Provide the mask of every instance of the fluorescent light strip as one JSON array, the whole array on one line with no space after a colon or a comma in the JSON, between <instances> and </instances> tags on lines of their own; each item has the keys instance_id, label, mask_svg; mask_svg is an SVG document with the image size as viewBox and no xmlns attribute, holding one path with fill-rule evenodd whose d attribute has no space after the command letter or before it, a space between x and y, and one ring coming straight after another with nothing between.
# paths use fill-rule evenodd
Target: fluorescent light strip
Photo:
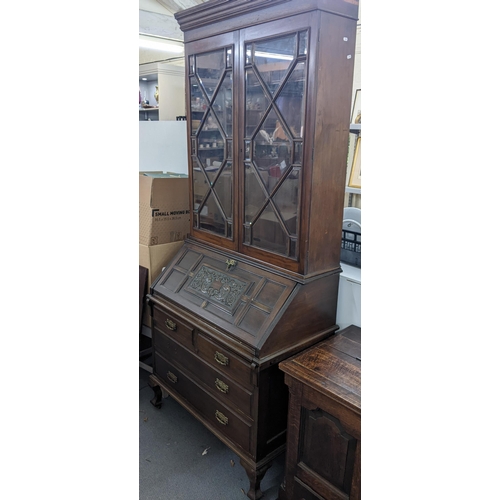
<instances>
[{"instance_id":1,"label":"fluorescent light strip","mask_svg":"<svg viewBox=\"0 0 500 500\"><path fill-rule=\"evenodd\" d=\"M184 52L184 47L180 45L176 45L171 43L168 43L157 40L150 40L139 37L139 45L140 47L153 49L167 52L180 53Z\"/></svg>"},{"instance_id":2,"label":"fluorescent light strip","mask_svg":"<svg viewBox=\"0 0 500 500\"><path fill-rule=\"evenodd\" d=\"M256 51L255 56L259 57L263 57L271 59L272 59L293 60L293 56L291 55L280 54L264 52Z\"/></svg>"}]
</instances>

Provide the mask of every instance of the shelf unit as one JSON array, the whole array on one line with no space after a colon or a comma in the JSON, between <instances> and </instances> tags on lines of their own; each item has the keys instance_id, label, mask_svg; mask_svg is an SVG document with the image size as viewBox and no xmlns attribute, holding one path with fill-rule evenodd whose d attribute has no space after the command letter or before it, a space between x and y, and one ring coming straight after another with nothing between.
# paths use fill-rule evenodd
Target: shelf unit
<instances>
[{"instance_id":1,"label":"shelf unit","mask_svg":"<svg viewBox=\"0 0 500 500\"><path fill-rule=\"evenodd\" d=\"M148 63L139 65L139 87L141 91L142 98L149 100L149 105L157 105L154 95L156 86L158 86L159 94L159 99L158 108L142 109L139 103L139 120L149 120L153 121L162 120L168 120L175 121L177 116L186 116L186 110L184 93L185 85L183 67L165 63Z\"/></svg>"}]
</instances>

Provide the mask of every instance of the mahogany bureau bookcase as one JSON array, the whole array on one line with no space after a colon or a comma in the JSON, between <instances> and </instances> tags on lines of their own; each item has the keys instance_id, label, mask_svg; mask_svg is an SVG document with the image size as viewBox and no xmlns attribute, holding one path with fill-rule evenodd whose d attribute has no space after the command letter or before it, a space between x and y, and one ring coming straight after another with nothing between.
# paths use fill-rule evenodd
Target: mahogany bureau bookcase
<instances>
[{"instance_id":1,"label":"mahogany bureau bookcase","mask_svg":"<svg viewBox=\"0 0 500 500\"><path fill-rule=\"evenodd\" d=\"M352 325L301 353L280 363L280 368L285 374L285 380L290 392L285 477L279 492L279 500L360 500L361 493L361 328Z\"/></svg>"},{"instance_id":2,"label":"mahogany bureau bookcase","mask_svg":"<svg viewBox=\"0 0 500 500\"><path fill-rule=\"evenodd\" d=\"M249 499L261 498L260 481L275 457L286 449L288 390L278 363L332 335L337 330L336 311L340 265L341 236L358 1L352 0L211 0L175 15L184 34L191 220L190 233L181 249L152 285L147 298L152 318L153 370L149 382L155 393L152 403L159 407L164 394L172 396L238 455L250 479Z\"/></svg>"}]
</instances>

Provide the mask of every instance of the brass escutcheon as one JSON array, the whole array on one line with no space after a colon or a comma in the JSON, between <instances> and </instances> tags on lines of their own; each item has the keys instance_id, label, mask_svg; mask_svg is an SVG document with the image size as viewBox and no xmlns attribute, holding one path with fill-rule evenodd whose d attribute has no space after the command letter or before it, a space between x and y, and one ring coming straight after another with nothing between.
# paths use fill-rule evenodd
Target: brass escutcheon
<instances>
[{"instance_id":1,"label":"brass escutcheon","mask_svg":"<svg viewBox=\"0 0 500 500\"><path fill-rule=\"evenodd\" d=\"M218 390L224 393L228 393L229 387L229 386L219 379L217 377L215 380L215 385Z\"/></svg>"},{"instance_id":2,"label":"brass escutcheon","mask_svg":"<svg viewBox=\"0 0 500 500\"><path fill-rule=\"evenodd\" d=\"M229 420L224 414L217 410L216 409L215 416L219 423L224 424L222 425L227 425Z\"/></svg>"},{"instance_id":3,"label":"brass escutcheon","mask_svg":"<svg viewBox=\"0 0 500 500\"><path fill-rule=\"evenodd\" d=\"M178 328L177 327L176 323L169 319L168 318L165 322L166 327L171 330L174 331Z\"/></svg>"},{"instance_id":4,"label":"brass escutcheon","mask_svg":"<svg viewBox=\"0 0 500 500\"><path fill-rule=\"evenodd\" d=\"M172 372L168 371L167 376L167 377L171 382L176 383L177 383L178 378Z\"/></svg>"},{"instance_id":5,"label":"brass escutcheon","mask_svg":"<svg viewBox=\"0 0 500 500\"><path fill-rule=\"evenodd\" d=\"M214 358L219 364L227 366L229 364L229 360L226 356L221 353L217 351L216 350L214 357Z\"/></svg>"},{"instance_id":6,"label":"brass escutcheon","mask_svg":"<svg viewBox=\"0 0 500 500\"><path fill-rule=\"evenodd\" d=\"M234 259L227 259L226 262L226 266L227 264L226 270L228 271L232 268L230 267L235 267L237 263Z\"/></svg>"}]
</instances>

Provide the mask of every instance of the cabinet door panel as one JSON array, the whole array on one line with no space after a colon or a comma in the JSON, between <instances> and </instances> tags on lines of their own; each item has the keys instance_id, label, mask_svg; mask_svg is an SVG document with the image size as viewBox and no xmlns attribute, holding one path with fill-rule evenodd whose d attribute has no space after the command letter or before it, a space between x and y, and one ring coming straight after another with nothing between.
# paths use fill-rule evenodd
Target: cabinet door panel
<instances>
[{"instance_id":1,"label":"cabinet door panel","mask_svg":"<svg viewBox=\"0 0 500 500\"><path fill-rule=\"evenodd\" d=\"M187 81L189 88L188 97L190 148L190 162L192 178L192 206L193 214L192 223L193 231L201 231L201 238L215 236L220 239L233 241L235 236L234 232L233 155L233 97L234 81L233 60L235 47L231 37L218 37L202 46L195 44L187 47L188 75Z\"/></svg>"},{"instance_id":2,"label":"cabinet door panel","mask_svg":"<svg viewBox=\"0 0 500 500\"><path fill-rule=\"evenodd\" d=\"M244 142L245 146L244 163L244 244L281 255L298 261L299 241L300 200L302 176L302 149L305 114L308 30L298 30L293 32L269 38L244 42L245 58L245 93Z\"/></svg>"}]
</instances>

